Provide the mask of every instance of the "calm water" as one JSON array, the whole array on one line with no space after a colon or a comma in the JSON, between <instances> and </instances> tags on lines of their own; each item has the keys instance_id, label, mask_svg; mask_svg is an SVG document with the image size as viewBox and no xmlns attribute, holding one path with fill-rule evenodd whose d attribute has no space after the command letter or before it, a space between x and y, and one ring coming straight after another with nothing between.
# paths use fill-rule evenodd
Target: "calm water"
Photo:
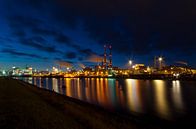
<instances>
[{"instance_id":1,"label":"calm water","mask_svg":"<svg viewBox=\"0 0 196 129\"><path fill-rule=\"evenodd\" d=\"M99 105L109 110L127 114L143 115L156 117L165 119L170 120L177 120L182 118L196 119L196 81L181 81L149 80L125 79L120 80L103 78L87 78L83 79L75 78L60 78L58 79L54 78L23 78L23 80L27 82L35 85L39 87L47 89L52 90L61 94L94 104Z\"/></svg>"}]
</instances>

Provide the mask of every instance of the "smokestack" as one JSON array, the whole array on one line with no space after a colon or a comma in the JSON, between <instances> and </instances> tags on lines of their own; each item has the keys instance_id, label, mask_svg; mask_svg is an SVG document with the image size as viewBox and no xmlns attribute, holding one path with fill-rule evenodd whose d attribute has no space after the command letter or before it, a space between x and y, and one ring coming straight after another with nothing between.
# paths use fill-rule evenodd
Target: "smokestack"
<instances>
[{"instance_id":1,"label":"smokestack","mask_svg":"<svg viewBox=\"0 0 196 129\"><path fill-rule=\"evenodd\" d=\"M107 58L106 60L107 56L107 55L106 51L107 47L108 46L104 45L104 57L103 64L103 68L106 69L106 65L107 61L106 63Z\"/></svg>"},{"instance_id":2,"label":"smokestack","mask_svg":"<svg viewBox=\"0 0 196 129\"><path fill-rule=\"evenodd\" d=\"M158 57L154 56L154 68L158 67L157 66L157 58Z\"/></svg>"},{"instance_id":3,"label":"smokestack","mask_svg":"<svg viewBox=\"0 0 196 129\"><path fill-rule=\"evenodd\" d=\"M110 50L109 59L109 68L112 68L112 47L113 46L109 45L109 52Z\"/></svg>"}]
</instances>

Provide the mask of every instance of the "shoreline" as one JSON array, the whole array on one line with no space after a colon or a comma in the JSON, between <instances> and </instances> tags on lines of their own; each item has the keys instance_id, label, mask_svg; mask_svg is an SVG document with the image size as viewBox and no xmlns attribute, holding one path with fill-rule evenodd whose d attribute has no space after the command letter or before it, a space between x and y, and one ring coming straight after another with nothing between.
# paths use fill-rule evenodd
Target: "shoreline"
<instances>
[{"instance_id":1,"label":"shoreline","mask_svg":"<svg viewBox=\"0 0 196 129\"><path fill-rule=\"evenodd\" d=\"M33 86L29 84L19 80L15 80L10 78L0 78L0 123L0 128L13 128L44 129L50 128L57 129L84 129L88 128L95 129L109 129L107 128L116 129L122 128L125 129L142 129L146 128L153 129L158 129L158 127L149 124L144 122L142 122L134 117L125 118L116 113L110 112L98 106L93 105L79 100L62 95L56 93L48 90Z\"/></svg>"},{"instance_id":2,"label":"shoreline","mask_svg":"<svg viewBox=\"0 0 196 129\"><path fill-rule=\"evenodd\" d=\"M130 114L128 116L124 114L121 114L118 112L111 111L101 106L87 102L88 101L83 101L78 99L63 95L59 93L52 91L48 89L40 88L42 87L37 87L36 85L30 84L21 80L16 80L24 86L29 86L42 91L39 92L48 92L53 95L58 96L60 96L67 100L75 103L86 107L93 108L93 110L98 111L100 111L109 115L110 116L119 117L119 119L124 119L126 121L130 121L135 123L136 122L137 124L141 124L141 125L145 124L145 128L149 126L152 128L160 128L157 126L159 125L154 123L155 121L159 123L160 124L164 125L165 124L170 124L168 125L173 124L169 122L172 122L165 119L160 119L156 120L155 118L150 118L150 121L149 121L144 117L146 116L142 117L139 117L139 114L136 113ZM153 121L153 125L152 123ZM151 123L148 123L149 122Z\"/></svg>"},{"instance_id":3,"label":"shoreline","mask_svg":"<svg viewBox=\"0 0 196 129\"><path fill-rule=\"evenodd\" d=\"M177 78L172 76L173 75L164 75L160 74L158 75L138 75L122 76L111 77L99 76L78 76L72 77L56 76L9 76L12 77L35 77L50 78L81 78L79 79L88 78L99 78L97 79L101 78L114 79L132 79L147 80L173 80L188 81L196 81L196 75L190 76L182 76Z\"/></svg>"},{"instance_id":4,"label":"shoreline","mask_svg":"<svg viewBox=\"0 0 196 129\"><path fill-rule=\"evenodd\" d=\"M0 83L6 85L6 87L2 87L0 84L1 93L7 86L8 89L4 92L0 94L0 101L1 99L1 95L4 94L3 98L4 100L6 95L9 99L4 102L6 103L8 108L3 111L12 110L17 110L14 112L20 112L14 117L8 117L10 121L6 124L12 124L13 119L20 117L19 121L17 118L15 122L21 122L20 119L27 122L21 123L22 124L16 127L23 128L24 124L30 129L35 127L28 127L29 122L33 124L34 122L38 129L42 126L45 128L49 125L45 125L45 122L51 124L49 120L51 119L51 113L54 120L58 123L59 119L64 119L68 121L74 125L70 125L65 121L61 121L62 126L56 128L56 129L61 128L63 129L64 127L69 128L79 128L84 129L88 128L97 129L101 128L102 129L109 129L107 128L116 129L120 128L127 129L131 128L138 129L148 129L173 128L177 127L188 126L187 123L177 123L173 121L169 121L161 119L154 118L147 115L139 116L133 114L128 116L121 114L117 112L110 111L102 107L86 102L76 99L65 96L49 90L38 87L20 80L13 79L9 78L0 78ZM3 116L0 109L0 111L0 127L5 127L1 125L1 118L5 117L6 119L7 115ZM43 116L39 118L41 113ZM35 119L32 122L32 117ZM39 126L39 123L44 124ZM48 128L53 127L52 125ZM8 116L13 116L9 114ZM41 122L44 120L44 122L40 123ZM11 102L11 104L8 103Z\"/></svg>"},{"instance_id":5,"label":"shoreline","mask_svg":"<svg viewBox=\"0 0 196 129\"><path fill-rule=\"evenodd\" d=\"M190 122L183 118L183 119L175 121L176 120L169 120L161 118L158 118L158 117L145 114L141 114L133 112L132 113L128 115L122 112L120 112L110 111L110 110L103 107L99 105L93 104L86 101L83 101L75 98L69 97L53 91L39 87L35 86L37 85L30 84L21 80L17 80L25 86L30 85L28 86L33 87L37 89L42 91L42 90L58 96L60 96L69 101L71 101L75 103L86 107L93 108L93 110L97 111L97 110L105 113L108 114L113 117L117 117L126 121L130 121L138 124L145 125L144 127L146 128L150 127L151 128L160 128L164 127L164 129L177 128L181 127L185 127L194 123L190 120Z\"/></svg>"}]
</instances>

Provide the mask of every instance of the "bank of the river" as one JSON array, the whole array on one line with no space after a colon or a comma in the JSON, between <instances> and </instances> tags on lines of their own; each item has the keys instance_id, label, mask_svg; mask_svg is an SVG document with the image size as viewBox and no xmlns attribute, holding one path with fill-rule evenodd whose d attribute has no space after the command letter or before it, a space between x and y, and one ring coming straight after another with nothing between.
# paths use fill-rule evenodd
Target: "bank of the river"
<instances>
[{"instance_id":1,"label":"bank of the river","mask_svg":"<svg viewBox=\"0 0 196 129\"><path fill-rule=\"evenodd\" d=\"M192 81L196 81L196 74L189 74L181 75L177 77L172 75L173 74L133 74L129 75L123 75L113 76L107 77L109 76L83 76L67 77L64 78L107 78L122 79L134 79L151 80L157 79L166 80L179 80ZM11 76L14 77L38 77L55 78L63 78L65 77L62 75L56 75L40 76L36 76L26 75L24 76Z\"/></svg>"},{"instance_id":2,"label":"bank of the river","mask_svg":"<svg viewBox=\"0 0 196 129\"><path fill-rule=\"evenodd\" d=\"M38 88L24 82L18 80L14 80L9 78L0 78L0 128L7 129L54 129L88 129L118 129L120 128L125 129L129 129L147 128L151 129L156 128L174 128L175 125L170 124L166 125L163 123L152 119L148 121L148 118L140 118L132 116L128 117L122 116L119 114L113 112L109 112L106 110L100 107L74 99L46 90Z\"/></svg>"},{"instance_id":3,"label":"bank of the river","mask_svg":"<svg viewBox=\"0 0 196 129\"><path fill-rule=\"evenodd\" d=\"M129 128L133 129L142 128L155 128L152 126L148 125L137 122L134 119L130 121L130 120L123 119L120 117L111 113L106 112L105 110L95 106L79 101L51 92L46 90L33 87L25 83L15 80L7 78L0 78L0 128L3 129L64 129L117 129L122 128L124 129Z\"/></svg>"}]
</instances>

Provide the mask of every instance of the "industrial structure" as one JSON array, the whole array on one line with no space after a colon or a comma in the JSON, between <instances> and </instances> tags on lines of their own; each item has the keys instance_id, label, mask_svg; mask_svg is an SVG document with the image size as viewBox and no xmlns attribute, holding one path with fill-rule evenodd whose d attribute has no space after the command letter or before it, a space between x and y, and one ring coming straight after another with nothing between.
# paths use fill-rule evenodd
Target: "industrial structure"
<instances>
[{"instance_id":1,"label":"industrial structure","mask_svg":"<svg viewBox=\"0 0 196 129\"><path fill-rule=\"evenodd\" d=\"M101 65L102 69L108 70L106 69L112 69L112 46L110 45L104 45L104 54L103 58L102 67ZM109 49L109 54L108 52ZM109 63L108 61L109 58Z\"/></svg>"},{"instance_id":2,"label":"industrial structure","mask_svg":"<svg viewBox=\"0 0 196 129\"><path fill-rule=\"evenodd\" d=\"M160 70L165 66L164 62L164 58L161 56L157 57L156 55L154 58L154 68L158 68Z\"/></svg>"},{"instance_id":3,"label":"industrial structure","mask_svg":"<svg viewBox=\"0 0 196 129\"><path fill-rule=\"evenodd\" d=\"M13 76L50 76L55 77L53 76L62 77L118 77L139 78L148 79L153 78L184 78L196 78L196 69L191 69L193 68L188 67L188 63L181 61L177 61L175 62L179 65L174 65L166 66L165 62L165 58L162 56L155 56L154 59L154 67L146 66L144 65L146 64L137 64L135 63L131 60L128 61L129 67L127 68L120 68L113 65L112 58L112 45L104 45L103 48L103 55L100 59L102 60L97 61L97 65L89 66L91 67L82 66L82 69L78 70L74 69L70 63L64 62L56 62L58 63L60 67L52 67L52 70L40 71L35 70L31 67L22 68L14 67L11 70L7 71L4 70L0 71L0 76L6 76L4 75ZM64 66L65 70L61 70Z\"/></svg>"}]
</instances>

